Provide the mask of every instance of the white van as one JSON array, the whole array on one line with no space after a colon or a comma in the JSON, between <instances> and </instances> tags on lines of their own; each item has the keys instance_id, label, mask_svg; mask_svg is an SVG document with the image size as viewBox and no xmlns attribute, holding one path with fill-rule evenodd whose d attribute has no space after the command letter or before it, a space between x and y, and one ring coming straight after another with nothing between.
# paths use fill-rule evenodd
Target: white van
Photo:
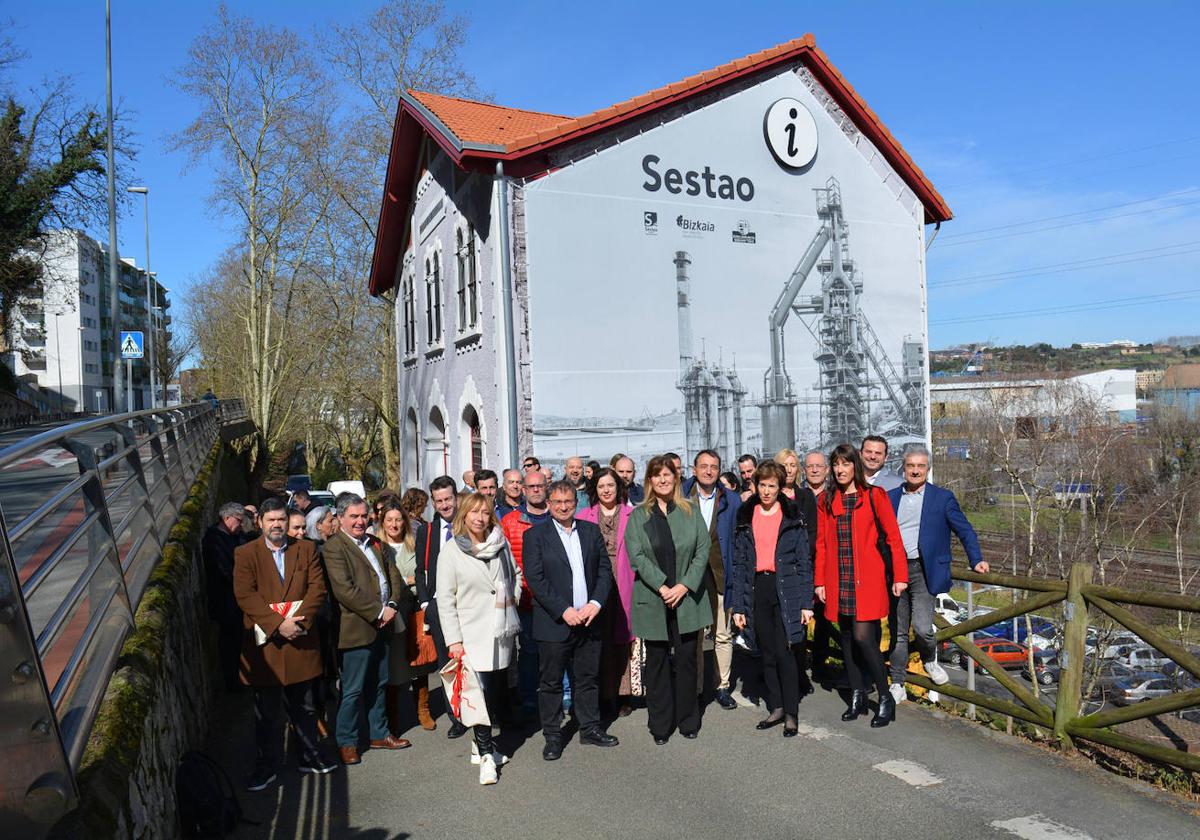
<instances>
[{"instance_id":1,"label":"white van","mask_svg":"<svg viewBox=\"0 0 1200 840\"><path fill-rule=\"evenodd\" d=\"M934 611L952 624L958 623L960 612L965 614L965 608L951 596L945 593L936 595Z\"/></svg>"},{"instance_id":2,"label":"white van","mask_svg":"<svg viewBox=\"0 0 1200 840\"><path fill-rule=\"evenodd\" d=\"M351 492L365 499L366 495L365 487L363 481L353 480L343 480L339 481L330 482L326 489L330 493L335 497L340 494L346 492Z\"/></svg>"}]
</instances>

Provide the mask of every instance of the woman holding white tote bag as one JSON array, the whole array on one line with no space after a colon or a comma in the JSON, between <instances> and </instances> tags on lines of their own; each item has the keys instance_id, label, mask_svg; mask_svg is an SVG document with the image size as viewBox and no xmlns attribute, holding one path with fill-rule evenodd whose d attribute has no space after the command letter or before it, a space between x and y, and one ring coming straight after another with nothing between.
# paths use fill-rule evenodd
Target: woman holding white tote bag
<instances>
[{"instance_id":1,"label":"woman holding white tote bag","mask_svg":"<svg viewBox=\"0 0 1200 840\"><path fill-rule=\"evenodd\" d=\"M488 496L474 493L461 502L452 524L453 540L442 547L437 570L438 613L450 658L477 678L482 698L469 691L463 698L462 714L473 724L475 747L471 761L479 760L479 784L495 784L498 778L497 768L509 760L494 749L491 721L497 719L505 699L506 671L513 656L520 626L516 606L521 584L521 572L515 563ZM484 708L465 709L467 701L478 707L481 698ZM443 680L451 670L449 666L443 670ZM446 696L452 700L452 686Z\"/></svg>"}]
</instances>

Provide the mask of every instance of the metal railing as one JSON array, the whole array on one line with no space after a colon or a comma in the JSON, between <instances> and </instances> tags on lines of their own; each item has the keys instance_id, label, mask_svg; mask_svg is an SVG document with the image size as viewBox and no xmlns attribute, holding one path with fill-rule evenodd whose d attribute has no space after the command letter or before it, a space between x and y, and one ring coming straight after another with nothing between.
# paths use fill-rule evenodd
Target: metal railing
<instances>
[{"instance_id":1,"label":"metal railing","mask_svg":"<svg viewBox=\"0 0 1200 840\"><path fill-rule=\"evenodd\" d=\"M1089 665L1087 642L1090 607L1131 632L1200 681L1200 659L1130 611L1123 604L1200 614L1200 598L1092 584L1092 567L1076 562L1066 581L999 574L982 574L956 569L951 573L954 580L992 585L1032 593L1008 606L974 616L954 625L937 615L937 642L950 641L1006 690L1011 700L974 690L972 681L966 688L952 684L935 685L925 675L909 672L905 679L926 689L1051 730L1062 749L1071 749L1077 738L1116 748L1147 759L1200 772L1200 754L1167 747L1115 730L1116 726L1200 706L1200 688L1185 690L1126 706L1084 713L1089 670L1100 666L1099 649ZM975 632L1062 602L1062 646L1059 652L1059 685L1054 704L1018 680L978 646L970 635Z\"/></svg>"},{"instance_id":2,"label":"metal railing","mask_svg":"<svg viewBox=\"0 0 1200 840\"><path fill-rule=\"evenodd\" d=\"M0 451L0 526L6 558L0 558L0 737L6 747L5 766L0 771L0 812L51 818L75 803L74 776L123 641L133 624L134 613L181 507L225 420L246 416L240 399L96 417L40 433Z\"/></svg>"}]
</instances>

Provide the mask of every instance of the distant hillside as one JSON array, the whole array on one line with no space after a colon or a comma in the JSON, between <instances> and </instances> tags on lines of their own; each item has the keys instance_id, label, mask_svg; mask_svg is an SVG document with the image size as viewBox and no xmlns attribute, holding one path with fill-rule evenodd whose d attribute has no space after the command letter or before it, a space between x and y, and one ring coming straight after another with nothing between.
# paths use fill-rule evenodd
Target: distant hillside
<instances>
[{"instance_id":1,"label":"distant hillside","mask_svg":"<svg viewBox=\"0 0 1200 840\"><path fill-rule=\"evenodd\" d=\"M1046 343L1005 347L987 347L979 349L979 357L970 362L982 372L1016 373L1046 371L1085 371L1115 368L1147 370L1162 369L1174 364L1197 360L1200 356L1200 337L1179 336L1164 342L1127 347L1082 348L1078 343L1068 347L1054 347ZM975 351L973 346L930 351L930 367L932 373L957 373L963 370Z\"/></svg>"}]
</instances>

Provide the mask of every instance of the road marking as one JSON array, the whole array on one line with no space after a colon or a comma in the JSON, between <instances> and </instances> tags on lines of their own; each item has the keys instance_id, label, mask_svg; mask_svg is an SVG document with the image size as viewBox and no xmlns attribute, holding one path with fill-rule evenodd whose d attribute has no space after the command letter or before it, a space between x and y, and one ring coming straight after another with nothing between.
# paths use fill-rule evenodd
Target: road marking
<instances>
[{"instance_id":1,"label":"road marking","mask_svg":"<svg viewBox=\"0 0 1200 840\"><path fill-rule=\"evenodd\" d=\"M841 733L834 733L829 730L822 727L813 726L804 722L798 722L797 727L797 734L814 740L823 741L834 735L841 735Z\"/></svg>"},{"instance_id":2,"label":"road marking","mask_svg":"<svg viewBox=\"0 0 1200 840\"><path fill-rule=\"evenodd\" d=\"M994 828L1006 831L1025 840L1093 840L1090 836L1075 829L1049 819L1040 814L1034 814L1026 817L1020 817L1002 821L993 821L990 825Z\"/></svg>"},{"instance_id":3,"label":"road marking","mask_svg":"<svg viewBox=\"0 0 1200 840\"><path fill-rule=\"evenodd\" d=\"M926 787L939 784L945 780L933 774L926 768L913 762L896 759L873 765L875 769L895 777L915 787Z\"/></svg>"}]
</instances>

